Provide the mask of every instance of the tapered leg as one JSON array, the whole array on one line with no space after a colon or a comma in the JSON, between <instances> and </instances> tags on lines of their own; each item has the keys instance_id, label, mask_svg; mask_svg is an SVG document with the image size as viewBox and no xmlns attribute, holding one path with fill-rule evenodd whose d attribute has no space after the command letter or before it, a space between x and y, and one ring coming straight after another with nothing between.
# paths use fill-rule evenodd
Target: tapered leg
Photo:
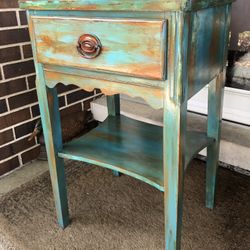
<instances>
[{"instance_id":1,"label":"tapered leg","mask_svg":"<svg viewBox=\"0 0 250 250\"><path fill-rule=\"evenodd\" d=\"M208 95L208 118L207 135L214 138L215 142L207 148L207 157L206 180L206 207L211 209L214 207L215 199L216 185L218 165L219 154L220 140L221 125L222 115L222 106L224 89L225 77L225 73L221 73L209 86Z\"/></svg>"},{"instance_id":2,"label":"tapered leg","mask_svg":"<svg viewBox=\"0 0 250 250\"><path fill-rule=\"evenodd\" d=\"M185 162L186 138L187 109L188 87L187 62L188 54L188 38L190 23L189 15L181 13L174 13L168 27L171 39L169 46L170 51L174 51L168 59L168 80L166 84L164 96L164 116L163 139L163 155L164 189L165 224L165 239L166 243L165 248L167 250L175 250L180 249L181 241L181 229L182 219L183 197L184 176Z\"/></svg>"},{"instance_id":3,"label":"tapered leg","mask_svg":"<svg viewBox=\"0 0 250 250\"><path fill-rule=\"evenodd\" d=\"M36 83L40 109L43 131L46 147L48 157L48 161L52 185L57 215L59 225L64 229L69 223L68 205L67 198L66 184L63 159L59 158L57 154L62 148L62 136L61 129L60 116L58 102L57 92L55 88L51 89L47 88L45 82L43 70L41 65L37 63L36 67L37 77L37 83Z\"/></svg>"},{"instance_id":4,"label":"tapered leg","mask_svg":"<svg viewBox=\"0 0 250 250\"><path fill-rule=\"evenodd\" d=\"M117 95L109 96L105 97L107 98L107 102L108 112L109 115L114 116L120 115L120 99L119 94L115 94ZM114 175L119 177L121 174L117 171L112 171Z\"/></svg>"},{"instance_id":5,"label":"tapered leg","mask_svg":"<svg viewBox=\"0 0 250 250\"><path fill-rule=\"evenodd\" d=\"M165 229L166 249L169 250L180 249L181 228L183 199L183 183L184 179L185 159L184 157L185 153L186 117L186 105L177 105L169 101L164 114L165 117L164 130L164 183L165 189L164 194L165 214Z\"/></svg>"}]
</instances>

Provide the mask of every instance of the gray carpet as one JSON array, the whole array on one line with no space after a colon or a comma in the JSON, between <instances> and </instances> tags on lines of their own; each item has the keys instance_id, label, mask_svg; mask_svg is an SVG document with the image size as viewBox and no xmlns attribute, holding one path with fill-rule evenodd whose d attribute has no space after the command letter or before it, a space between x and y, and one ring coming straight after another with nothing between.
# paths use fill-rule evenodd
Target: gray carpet
<instances>
[{"instance_id":1,"label":"gray carpet","mask_svg":"<svg viewBox=\"0 0 250 250\"><path fill-rule=\"evenodd\" d=\"M0 249L41 250L54 249L59 250L84 249L88 250L97 249L111 250L115 249L130 250L134 249L153 250L164 249L163 200L163 194L159 191L148 185L125 175L118 178L113 176L108 170L76 162L67 162L67 174L69 203L72 222L64 231L57 226L49 177L47 173L28 184L1 198L0 203ZM217 205L215 210L211 211L204 207L204 163L194 160L187 172L185 185L182 244L182 249L210 249L217 250L250 249L250 177L240 175L224 169L219 170Z\"/></svg>"}]
</instances>

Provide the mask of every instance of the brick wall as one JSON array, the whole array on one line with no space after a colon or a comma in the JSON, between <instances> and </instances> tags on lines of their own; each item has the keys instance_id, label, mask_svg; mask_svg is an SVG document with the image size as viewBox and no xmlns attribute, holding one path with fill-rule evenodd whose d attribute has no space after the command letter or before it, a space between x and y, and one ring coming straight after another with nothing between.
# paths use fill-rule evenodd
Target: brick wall
<instances>
[{"instance_id":1,"label":"brick wall","mask_svg":"<svg viewBox=\"0 0 250 250\"><path fill-rule=\"evenodd\" d=\"M36 158L39 152L39 146L36 140L28 141L27 138L32 131L36 122L39 117L39 109L37 101L37 96L35 86L35 72L28 30L26 15L25 11L18 9L17 0L0 0L0 176ZM80 111L84 109L89 109L89 102L99 95L96 91L90 93L79 89L74 86L64 86L62 83L57 85L58 90L60 107L62 115L65 115L75 111Z\"/></svg>"}]
</instances>

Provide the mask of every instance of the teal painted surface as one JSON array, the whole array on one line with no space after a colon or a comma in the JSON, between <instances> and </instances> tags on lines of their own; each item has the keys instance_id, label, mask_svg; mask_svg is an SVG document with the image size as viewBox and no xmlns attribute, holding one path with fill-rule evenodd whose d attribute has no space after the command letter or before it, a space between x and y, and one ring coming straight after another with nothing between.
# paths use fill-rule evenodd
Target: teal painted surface
<instances>
[{"instance_id":1,"label":"teal painted surface","mask_svg":"<svg viewBox=\"0 0 250 250\"><path fill-rule=\"evenodd\" d=\"M180 8L181 0L168 0L164 1L160 0L122 0L124 1L118 0L93 0L89 1L83 0L75 0L71 1L59 0L50 1L46 0L36 0L32 1L28 0L20 0L19 3L22 8L39 9L66 9L73 10L71 9L80 10L86 10L90 11L99 10L103 10L107 11L110 10L115 11L113 10L128 11L155 11L172 9L176 9Z\"/></svg>"},{"instance_id":2,"label":"teal painted surface","mask_svg":"<svg viewBox=\"0 0 250 250\"><path fill-rule=\"evenodd\" d=\"M51 89L47 88L45 84L43 70L41 64L36 64L36 71L37 75L36 86L37 90L42 123L45 142L51 179L54 197L56 208L57 216L59 225L64 229L69 223L68 205L67 198L66 184L64 168L64 163L62 159L58 157L58 152L62 150L62 142L61 129L59 109L57 93L55 89Z\"/></svg>"},{"instance_id":3,"label":"teal painted surface","mask_svg":"<svg viewBox=\"0 0 250 250\"><path fill-rule=\"evenodd\" d=\"M91 11L96 10L115 11L113 10L122 11L166 11L199 9L204 8L208 8L213 6L222 5L226 3L230 3L234 0L163 0L122 0L93 0L89 1L83 0L73 0L69 1L63 0L19 0L21 8L38 9L44 9L53 10L57 9L80 10L87 10Z\"/></svg>"},{"instance_id":4,"label":"teal painted surface","mask_svg":"<svg viewBox=\"0 0 250 250\"><path fill-rule=\"evenodd\" d=\"M30 11L29 25L38 79L37 87L47 149L49 156L50 170L59 224L64 227L69 223L65 178L62 158L84 161L132 176L153 186L164 192L166 250L180 249L183 190L183 183L186 167L193 157L202 149L208 146L208 156L206 180L206 206L212 208L214 203L220 135L221 107L224 77L221 73L225 67L225 63L230 11L230 0L187 0L145 1L140 0L108 1L104 0L78 1L29 1L21 0L23 7L43 10ZM61 140L60 123L56 93L53 88L58 81L67 84L75 84L88 91L98 88L108 95L109 117L103 124L86 135L62 146ZM119 93L142 98L154 108L164 108L164 129L158 127L129 119L119 115L118 98ZM186 127L187 99L216 76L218 81L209 85L209 105L207 133L187 132ZM85 31L103 34L105 60L82 62L74 49L79 36ZM186 10L196 10L208 7L204 10L184 12ZM174 12L169 10L184 10ZM122 23L119 19L127 20Z\"/></svg>"},{"instance_id":5,"label":"teal painted surface","mask_svg":"<svg viewBox=\"0 0 250 250\"><path fill-rule=\"evenodd\" d=\"M165 88L164 111L163 145L163 153L165 156L163 160L164 180L164 191L165 231L166 249L180 249L183 201L184 172L186 163L185 160L185 155L188 155L188 151L190 147L193 148L193 145L188 145L186 122L188 91L187 63L188 53L188 37L190 25L189 23L190 19L189 15L182 13L173 13L172 17L171 28L169 25L170 35L173 40L169 49L173 52L174 56L169 61L169 72L173 72L169 76L169 81Z\"/></svg>"},{"instance_id":6,"label":"teal painted surface","mask_svg":"<svg viewBox=\"0 0 250 250\"><path fill-rule=\"evenodd\" d=\"M127 75L160 80L165 78L166 26L166 22L161 20L140 20L98 19L78 18L72 19L51 17L51 18L34 17L33 22L36 39L37 53L38 61L42 63L56 65L78 67L89 70L100 71L107 71L116 72ZM93 59L86 59L79 55L76 46L79 37L84 34L92 34L100 39L102 46L102 51L100 55Z\"/></svg>"},{"instance_id":7,"label":"teal painted surface","mask_svg":"<svg viewBox=\"0 0 250 250\"><path fill-rule=\"evenodd\" d=\"M207 135L214 138L215 142L208 147L207 152L207 158L206 181L206 207L212 209L215 204L215 197L217 181L218 162L219 158L220 147L222 114L223 106L223 102L225 81L227 54L227 46L224 46L221 51L222 57L222 61L221 65L223 70L209 86L208 95L208 114L207 131ZM227 17L225 21L224 32L220 39L221 39L220 43L227 45L229 38L229 30L231 18L230 14L231 12L231 6L226 6Z\"/></svg>"},{"instance_id":8,"label":"teal painted surface","mask_svg":"<svg viewBox=\"0 0 250 250\"><path fill-rule=\"evenodd\" d=\"M225 29L227 25L227 19L230 14L226 5L221 7L211 8L192 13L191 20L192 20L191 24L192 34L190 40L190 53L188 62L189 68L188 70L189 74L189 97L193 96L196 93L218 75L222 71L222 67L224 58L225 38Z\"/></svg>"},{"instance_id":9,"label":"teal painted surface","mask_svg":"<svg viewBox=\"0 0 250 250\"><path fill-rule=\"evenodd\" d=\"M78 76L82 76L83 78L98 79L106 80L110 82L117 82L126 85L131 85L140 86L151 87L154 89L163 89L166 83L165 81L147 79L137 78L135 77L122 75L112 74L105 72L97 72L80 69L75 68L71 67L66 67L51 65L45 65L45 71L58 72L58 73L69 74ZM54 87L56 84L56 80L52 81L47 81L46 84L50 87ZM81 84L80 82L79 85Z\"/></svg>"},{"instance_id":10,"label":"teal painted surface","mask_svg":"<svg viewBox=\"0 0 250 250\"><path fill-rule=\"evenodd\" d=\"M28 11L29 29L30 33L32 48L36 71L36 86L38 98L44 137L45 145L48 158L48 162L52 186L55 204L58 223L60 227L65 228L69 223L69 217L67 195L66 181L65 174L64 165L64 161L58 157L58 153L62 148L62 138L61 125L59 111L59 107L57 95L56 90L47 87L44 73L44 69L43 65L39 64L37 61L36 47L34 34L32 31L32 24L30 20L30 15Z\"/></svg>"},{"instance_id":11,"label":"teal painted surface","mask_svg":"<svg viewBox=\"0 0 250 250\"><path fill-rule=\"evenodd\" d=\"M120 98L118 94L116 95L108 96L106 97L107 99L108 114L112 116L115 116L120 115Z\"/></svg>"},{"instance_id":12,"label":"teal painted surface","mask_svg":"<svg viewBox=\"0 0 250 250\"><path fill-rule=\"evenodd\" d=\"M220 138L222 107L223 95L224 78L222 73L214 82L209 85L208 96L208 123L207 134L212 137L216 139L214 143L210 145L207 149L207 159L206 180L206 206L212 209L214 206L217 177L218 165L219 154Z\"/></svg>"},{"instance_id":13,"label":"teal painted surface","mask_svg":"<svg viewBox=\"0 0 250 250\"><path fill-rule=\"evenodd\" d=\"M59 154L60 157L87 162L129 175L145 182L153 186L162 191L164 191L163 170L163 156L162 152L163 144L163 132L161 127L156 126L133 120L123 116L109 116L103 123L86 135L64 145L63 150ZM186 162L190 161L193 155L201 149L212 143L212 140L207 138L206 133L192 132L187 133L187 158Z\"/></svg>"},{"instance_id":14,"label":"teal painted surface","mask_svg":"<svg viewBox=\"0 0 250 250\"><path fill-rule=\"evenodd\" d=\"M120 115L120 97L117 93L117 95L107 96L107 101L108 115L112 116L116 116ZM121 175L118 171L113 170L113 174L118 177Z\"/></svg>"},{"instance_id":15,"label":"teal painted surface","mask_svg":"<svg viewBox=\"0 0 250 250\"><path fill-rule=\"evenodd\" d=\"M89 75L85 76L84 75L80 76L73 73L75 71L72 71L72 74L68 73L52 71L48 69L49 70L45 70L45 74L46 80L48 86L53 87L59 82L63 82L66 85L71 84L75 84L80 87L88 91L91 91L96 88L100 88L102 92L107 95L111 95L120 93L121 94L126 94L132 97L140 97L144 99L149 105L156 109L163 108L163 92L161 88L151 88L142 84L138 85L132 84L120 81L120 78L112 77L112 79L102 79L98 77L94 78Z\"/></svg>"}]
</instances>

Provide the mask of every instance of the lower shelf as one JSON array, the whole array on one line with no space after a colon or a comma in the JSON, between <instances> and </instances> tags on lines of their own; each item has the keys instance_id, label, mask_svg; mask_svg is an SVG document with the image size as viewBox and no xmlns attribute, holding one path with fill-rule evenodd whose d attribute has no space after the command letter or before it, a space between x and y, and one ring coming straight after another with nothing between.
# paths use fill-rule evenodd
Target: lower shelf
<instances>
[{"instance_id":1,"label":"lower shelf","mask_svg":"<svg viewBox=\"0 0 250 250\"><path fill-rule=\"evenodd\" d=\"M87 134L64 145L62 152L59 152L59 157L87 162L93 164L121 172L143 181L153 186L162 191L164 191L163 169L163 131L161 127L133 120L124 116L117 116L115 117L109 116L106 120L95 129L91 131ZM187 137L186 157L185 160L186 166L198 152L213 142L213 138L208 138L205 133L195 132L188 132Z\"/></svg>"}]
</instances>

